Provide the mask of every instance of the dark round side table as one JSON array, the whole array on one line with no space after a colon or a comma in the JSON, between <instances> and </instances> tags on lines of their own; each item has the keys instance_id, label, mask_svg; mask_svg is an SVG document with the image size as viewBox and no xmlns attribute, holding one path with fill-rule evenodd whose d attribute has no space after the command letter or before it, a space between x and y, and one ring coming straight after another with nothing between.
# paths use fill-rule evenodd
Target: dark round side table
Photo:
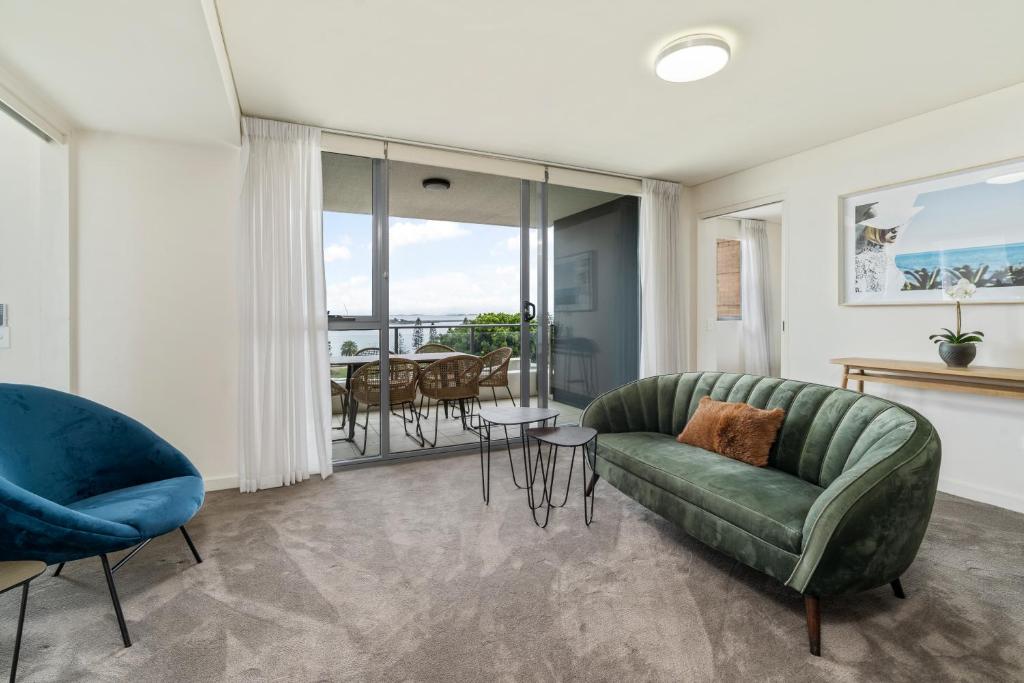
<instances>
[{"instance_id":1,"label":"dark round side table","mask_svg":"<svg viewBox=\"0 0 1024 683\"><path fill-rule=\"evenodd\" d=\"M597 431L591 427L569 426L546 426L527 430L527 438L537 441L537 452L534 467L540 467L543 488L540 505L545 505L545 514L543 524L537 518L536 509L533 510L535 523L542 528L547 527L552 507L564 507L568 499L577 450L582 449L582 480L584 517L585 525L589 526L593 520L594 504L594 490L597 478L594 469L597 446ZM559 448L572 448L572 452L563 500L556 505L554 501L554 482ZM543 445L548 445L548 452L546 461L542 458ZM588 465L591 471L591 477L587 476ZM593 443L593 451L589 448Z\"/></svg>"},{"instance_id":2,"label":"dark round side table","mask_svg":"<svg viewBox=\"0 0 1024 683\"><path fill-rule=\"evenodd\" d=\"M492 427L501 427L504 432L513 482L518 489L527 489L528 503L532 510L539 506L534 503L532 483L536 475L534 464L528 456L529 451L526 428L529 424L539 423L546 426L549 421L556 424L559 412L548 408L503 406L482 408L477 412L475 428L480 438L480 456L483 497L485 504L489 504L490 484L491 434ZM516 476L508 431L509 427L519 427L523 454L524 484L520 484Z\"/></svg>"}]
</instances>

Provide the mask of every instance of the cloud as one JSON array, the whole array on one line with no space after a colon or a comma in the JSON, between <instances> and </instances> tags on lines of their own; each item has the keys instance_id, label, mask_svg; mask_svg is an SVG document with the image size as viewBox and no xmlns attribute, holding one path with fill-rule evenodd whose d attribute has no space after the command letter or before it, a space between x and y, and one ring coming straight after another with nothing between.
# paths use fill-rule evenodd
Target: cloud
<instances>
[{"instance_id":1,"label":"cloud","mask_svg":"<svg viewBox=\"0 0 1024 683\"><path fill-rule=\"evenodd\" d=\"M337 260L349 260L352 256L350 248L348 246L341 244L331 244L324 248L324 260L327 264Z\"/></svg>"},{"instance_id":2,"label":"cloud","mask_svg":"<svg viewBox=\"0 0 1024 683\"><path fill-rule=\"evenodd\" d=\"M326 287L326 298L327 308L332 314L349 315L364 315L369 314L372 300L372 290L369 277L359 275L342 280L329 280Z\"/></svg>"},{"instance_id":3,"label":"cloud","mask_svg":"<svg viewBox=\"0 0 1024 683\"><path fill-rule=\"evenodd\" d=\"M401 279L392 279L390 291L390 310L392 314L413 313L435 314L452 313L470 313L482 311L518 311L519 291L519 282L516 274L481 268L472 272L448 272L410 277Z\"/></svg>"},{"instance_id":4,"label":"cloud","mask_svg":"<svg viewBox=\"0 0 1024 683\"><path fill-rule=\"evenodd\" d=\"M452 239L468 235L471 232L456 222L431 220L421 221L401 220L390 225L389 236L389 246L394 249L426 242Z\"/></svg>"}]
</instances>

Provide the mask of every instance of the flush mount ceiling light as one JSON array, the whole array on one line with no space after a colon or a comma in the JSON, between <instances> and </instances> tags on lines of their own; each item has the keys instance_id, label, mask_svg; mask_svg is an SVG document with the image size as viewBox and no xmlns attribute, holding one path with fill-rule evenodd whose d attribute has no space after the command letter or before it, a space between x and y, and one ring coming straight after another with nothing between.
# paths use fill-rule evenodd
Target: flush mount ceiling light
<instances>
[{"instance_id":1,"label":"flush mount ceiling light","mask_svg":"<svg viewBox=\"0 0 1024 683\"><path fill-rule=\"evenodd\" d=\"M671 82L689 82L703 79L716 73L726 66L730 58L730 47L726 41L716 36L707 34L699 34L684 37L669 43L658 55L655 61L655 72L662 79Z\"/></svg>"},{"instance_id":2,"label":"flush mount ceiling light","mask_svg":"<svg viewBox=\"0 0 1024 683\"><path fill-rule=\"evenodd\" d=\"M422 185L425 190L434 191L444 191L449 189L451 185L450 181L446 179L433 177L422 180Z\"/></svg>"},{"instance_id":3,"label":"flush mount ceiling light","mask_svg":"<svg viewBox=\"0 0 1024 683\"><path fill-rule=\"evenodd\" d=\"M1015 183L1016 182L1024 181L1024 171L1020 172L1015 172L1002 175L987 179L985 183L999 185Z\"/></svg>"}]
</instances>

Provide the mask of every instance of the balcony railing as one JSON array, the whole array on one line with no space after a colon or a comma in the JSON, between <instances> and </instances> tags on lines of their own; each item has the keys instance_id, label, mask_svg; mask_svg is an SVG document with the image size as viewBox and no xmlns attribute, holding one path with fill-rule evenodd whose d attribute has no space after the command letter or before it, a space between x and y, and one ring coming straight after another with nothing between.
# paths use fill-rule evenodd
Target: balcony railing
<instances>
[{"instance_id":1,"label":"balcony railing","mask_svg":"<svg viewBox=\"0 0 1024 683\"><path fill-rule=\"evenodd\" d=\"M478 355L506 346L513 348L513 357L520 357L520 322L512 323L463 323L440 326L433 326L409 324L389 324L391 342L389 351L393 353L414 351L412 343L404 344L402 331L422 331L424 335L422 343L442 343L451 347L460 352ZM529 324L530 332L530 361L536 361L536 336L538 323L532 320ZM432 340L429 336L431 330L436 331L436 335ZM553 325L549 325L549 332L553 329Z\"/></svg>"},{"instance_id":2,"label":"balcony railing","mask_svg":"<svg viewBox=\"0 0 1024 683\"><path fill-rule=\"evenodd\" d=\"M411 353L419 346L411 336L417 329L423 332L422 344L434 343L445 344L459 352L474 355L482 355L498 348L507 346L513 349L512 368L515 372L524 364L521 358L520 323L446 323L442 325L417 325L409 323L389 323L389 353ZM530 321L529 356L524 366L533 369L537 361L536 351L538 322ZM347 365L331 363L331 376L335 379L343 379L347 373ZM549 323L549 334L553 339L554 325ZM430 338L430 331L434 331L434 339ZM334 347L332 355L340 350ZM369 346L373 343L365 341L364 345ZM359 330L366 333L370 330Z\"/></svg>"}]
</instances>

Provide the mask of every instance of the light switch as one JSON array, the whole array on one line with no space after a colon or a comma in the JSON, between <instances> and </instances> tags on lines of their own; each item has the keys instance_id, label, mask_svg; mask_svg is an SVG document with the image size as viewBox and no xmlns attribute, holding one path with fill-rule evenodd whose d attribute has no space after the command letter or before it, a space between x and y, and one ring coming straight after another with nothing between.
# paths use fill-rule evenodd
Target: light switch
<instances>
[{"instance_id":1,"label":"light switch","mask_svg":"<svg viewBox=\"0 0 1024 683\"><path fill-rule=\"evenodd\" d=\"M5 304L0 304L0 349L10 348L9 307Z\"/></svg>"}]
</instances>

